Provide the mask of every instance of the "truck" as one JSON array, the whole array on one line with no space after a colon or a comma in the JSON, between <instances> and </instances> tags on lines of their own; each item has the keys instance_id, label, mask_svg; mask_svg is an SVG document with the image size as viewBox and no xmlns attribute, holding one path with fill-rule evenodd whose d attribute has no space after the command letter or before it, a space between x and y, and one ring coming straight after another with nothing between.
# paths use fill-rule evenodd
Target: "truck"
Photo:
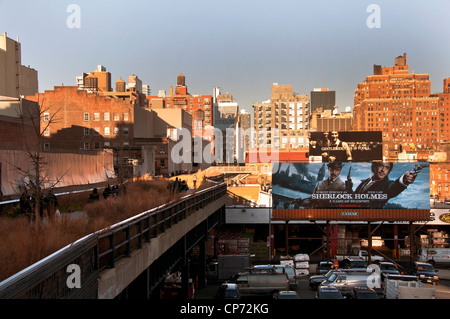
<instances>
[{"instance_id":1,"label":"truck","mask_svg":"<svg viewBox=\"0 0 450 319\"><path fill-rule=\"evenodd\" d=\"M358 246L352 246L351 250L349 255L345 255L339 254L335 256L336 261L341 261L347 258L365 260L363 261L368 261L368 259L369 255L367 251L362 249ZM384 261L384 257L376 255L371 255L371 260L372 262L379 261Z\"/></svg>"},{"instance_id":2,"label":"truck","mask_svg":"<svg viewBox=\"0 0 450 319\"><path fill-rule=\"evenodd\" d=\"M450 248L421 248L418 255L418 260L423 262L427 262L432 264L439 263L450 263Z\"/></svg>"},{"instance_id":3,"label":"truck","mask_svg":"<svg viewBox=\"0 0 450 319\"><path fill-rule=\"evenodd\" d=\"M419 276L407 275L387 275L384 281L383 286L383 293L385 299L435 299L435 285L431 286L426 285L420 281Z\"/></svg>"},{"instance_id":4,"label":"truck","mask_svg":"<svg viewBox=\"0 0 450 319\"><path fill-rule=\"evenodd\" d=\"M228 280L233 276L241 272L244 272L249 270L251 266L251 256L248 254L234 254L230 255L219 255L217 260L210 262L207 266L206 272L206 276L207 280L212 281L224 281Z\"/></svg>"}]
</instances>

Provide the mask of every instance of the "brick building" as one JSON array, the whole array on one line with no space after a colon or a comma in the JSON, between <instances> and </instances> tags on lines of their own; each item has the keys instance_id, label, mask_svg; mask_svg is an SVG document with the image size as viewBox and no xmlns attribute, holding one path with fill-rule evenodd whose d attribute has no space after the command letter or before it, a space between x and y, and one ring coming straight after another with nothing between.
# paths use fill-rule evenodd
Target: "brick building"
<instances>
[{"instance_id":1,"label":"brick building","mask_svg":"<svg viewBox=\"0 0 450 319\"><path fill-rule=\"evenodd\" d=\"M158 95L151 95L147 96L148 102L148 106L150 109L163 108L179 108L184 110L193 116L193 121L192 126L194 131L194 135L204 134L207 127L213 125L213 117L212 94L195 95L191 95L188 91L186 84L184 75L180 74L177 78L177 84L174 92L173 87L170 87L169 95L168 96L164 90L160 91Z\"/></svg>"},{"instance_id":2,"label":"brick building","mask_svg":"<svg viewBox=\"0 0 450 319\"><path fill-rule=\"evenodd\" d=\"M398 151L401 144L414 145L414 149L438 149L442 143L448 143L450 139L449 123L450 119L450 92L449 87L450 79L444 79L444 93L431 94L431 84L428 74L422 74L410 73L406 54L395 59L395 65L391 67L383 67L375 64L373 75L367 76L364 82L358 84L354 97L353 120L353 131L382 131L385 144L384 156L388 158L395 155Z\"/></svg>"},{"instance_id":3,"label":"brick building","mask_svg":"<svg viewBox=\"0 0 450 319\"><path fill-rule=\"evenodd\" d=\"M47 125L46 121L52 122L44 134L43 150L54 152L74 152L92 154L106 148L115 151L114 162L116 170L124 164L126 172L131 169L132 161L140 158L140 148L134 147L134 119L140 108L126 99L117 99L92 93L85 90L80 90L75 86L58 86L51 90L47 90L43 93L39 93L28 97L28 99L39 103L42 111L41 126Z\"/></svg>"},{"instance_id":4,"label":"brick building","mask_svg":"<svg viewBox=\"0 0 450 319\"><path fill-rule=\"evenodd\" d=\"M444 199L450 199L450 179L449 181L450 173L450 163L434 163L430 165L430 193L435 199L440 201Z\"/></svg>"}]
</instances>

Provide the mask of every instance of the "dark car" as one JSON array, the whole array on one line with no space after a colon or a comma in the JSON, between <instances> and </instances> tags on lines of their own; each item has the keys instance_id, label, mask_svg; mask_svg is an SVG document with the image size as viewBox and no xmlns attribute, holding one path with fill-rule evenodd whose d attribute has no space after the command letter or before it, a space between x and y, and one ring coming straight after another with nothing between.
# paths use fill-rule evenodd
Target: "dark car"
<instances>
[{"instance_id":1,"label":"dark car","mask_svg":"<svg viewBox=\"0 0 450 319\"><path fill-rule=\"evenodd\" d=\"M300 298L296 291L279 291L277 295L277 299L300 299Z\"/></svg>"},{"instance_id":2,"label":"dark car","mask_svg":"<svg viewBox=\"0 0 450 319\"><path fill-rule=\"evenodd\" d=\"M352 299L380 299L379 296L375 290L371 288L365 287L354 287L351 292L350 297Z\"/></svg>"},{"instance_id":3,"label":"dark car","mask_svg":"<svg viewBox=\"0 0 450 319\"><path fill-rule=\"evenodd\" d=\"M238 285L234 283L224 283L219 286L216 296L217 299L241 299L241 296L238 287Z\"/></svg>"},{"instance_id":4,"label":"dark car","mask_svg":"<svg viewBox=\"0 0 450 319\"><path fill-rule=\"evenodd\" d=\"M327 273L330 270L334 268L334 266L333 262L321 261L317 264L316 270L316 274L319 275L323 275Z\"/></svg>"},{"instance_id":5,"label":"dark car","mask_svg":"<svg viewBox=\"0 0 450 319\"><path fill-rule=\"evenodd\" d=\"M335 269L331 269L333 270L329 270L326 274L322 275L310 276L309 281L309 285L312 289L316 290L317 288L322 282L327 280L332 274L332 273L336 271Z\"/></svg>"},{"instance_id":6,"label":"dark car","mask_svg":"<svg viewBox=\"0 0 450 319\"><path fill-rule=\"evenodd\" d=\"M367 269L368 264L367 263L366 261L358 259L346 258L340 262L340 268L347 269L363 269L361 270Z\"/></svg>"},{"instance_id":7,"label":"dark car","mask_svg":"<svg viewBox=\"0 0 450 319\"><path fill-rule=\"evenodd\" d=\"M432 264L424 262L415 262L414 264L413 275L415 275L419 277L422 282L427 283L434 283L438 284L439 280L437 273Z\"/></svg>"},{"instance_id":8,"label":"dark car","mask_svg":"<svg viewBox=\"0 0 450 319\"><path fill-rule=\"evenodd\" d=\"M447 198L443 200L443 203L446 204L450 204L450 199L447 199Z\"/></svg>"},{"instance_id":9,"label":"dark car","mask_svg":"<svg viewBox=\"0 0 450 319\"><path fill-rule=\"evenodd\" d=\"M400 273L397 267L394 263L390 262L379 262L378 265L379 265L382 276L384 277L387 275L400 275Z\"/></svg>"},{"instance_id":10,"label":"dark car","mask_svg":"<svg viewBox=\"0 0 450 319\"><path fill-rule=\"evenodd\" d=\"M336 288L335 287L319 286L316 293L315 298L316 299L344 299L344 298L340 291Z\"/></svg>"}]
</instances>

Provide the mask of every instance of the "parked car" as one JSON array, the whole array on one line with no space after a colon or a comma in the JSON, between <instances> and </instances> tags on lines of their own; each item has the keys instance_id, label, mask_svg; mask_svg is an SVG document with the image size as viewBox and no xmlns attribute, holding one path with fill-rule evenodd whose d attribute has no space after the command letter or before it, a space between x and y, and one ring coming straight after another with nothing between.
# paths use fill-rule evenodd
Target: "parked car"
<instances>
[{"instance_id":1,"label":"parked car","mask_svg":"<svg viewBox=\"0 0 450 319\"><path fill-rule=\"evenodd\" d=\"M224 283L220 285L216 294L216 298L219 299L240 299L241 297L237 284L233 283Z\"/></svg>"},{"instance_id":2,"label":"parked car","mask_svg":"<svg viewBox=\"0 0 450 319\"><path fill-rule=\"evenodd\" d=\"M447 198L443 200L443 203L446 204L450 204L450 199L447 199Z\"/></svg>"},{"instance_id":3,"label":"parked car","mask_svg":"<svg viewBox=\"0 0 450 319\"><path fill-rule=\"evenodd\" d=\"M336 268L338 269L332 269L328 271L325 275L320 275L310 276L309 281L309 285L312 289L316 290L319 285L323 282L327 280L328 280L333 273L340 272L353 272L351 273L358 272L367 272L367 269L342 269Z\"/></svg>"},{"instance_id":4,"label":"parked car","mask_svg":"<svg viewBox=\"0 0 450 319\"><path fill-rule=\"evenodd\" d=\"M374 289L366 287L354 287L351 292L350 297L352 299L380 299L379 295L377 293Z\"/></svg>"},{"instance_id":5,"label":"parked car","mask_svg":"<svg viewBox=\"0 0 450 319\"><path fill-rule=\"evenodd\" d=\"M277 299L300 299L300 298L296 291L280 291L279 293L278 291Z\"/></svg>"},{"instance_id":6,"label":"parked car","mask_svg":"<svg viewBox=\"0 0 450 319\"><path fill-rule=\"evenodd\" d=\"M437 273L435 269L432 264L423 262L417 262L417 261L414 263L413 274L419 277L422 282L427 283L434 283L438 284L439 280Z\"/></svg>"},{"instance_id":7,"label":"parked car","mask_svg":"<svg viewBox=\"0 0 450 319\"><path fill-rule=\"evenodd\" d=\"M400 273L397 266L394 263L390 262L381 262L377 264L380 266L380 270L383 278L387 275L400 275Z\"/></svg>"},{"instance_id":8,"label":"parked car","mask_svg":"<svg viewBox=\"0 0 450 319\"><path fill-rule=\"evenodd\" d=\"M344 298L340 291L336 288L335 287L319 286L316 293L315 298L316 299L344 299Z\"/></svg>"},{"instance_id":9,"label":"parked car","mask_svg":"<svg viewBox=\"0 0 450 319\"><path fill-rule=\"evenodd\" d=\"M352 258L344 258L340 263L340 268L347 269L367 269L368 264L367 263L365 260L356 259Z\"/></svg>"},{"instance_id":10,"label":"parked car","mask_svg":"<svg viewBox=\"0 0 450 319\"><path fill-rule=\"evenodd\" d=\"M341 293L345 296L349 296L351 292L354 287L366 287L373 288L378 294L382 294L381 282L381 278L380 274L376 272L353 271L348 271L344 272L335 272L325 281L320 285L318 289L324 286L333 287L339 289Z\"/></svg>"},{"instance_id":11,"label":"parked car","mask_svg":"<svg viewBox=\"0 0 450 319\"><path fill-rule=\"evenodd\" d=\"M334 268L334 266L333 262L321 261L317 264L316 269L316 274L319 275L323 275L327 273L330 270Z\"/></svg>"},{"instance_id":12,"label":"parked car","mask_svg":"<svg viewBox=\"0 0 450 319\"><path fill-rule=\"evenodd\" d=\"M289 289L292 290L296 290L298 286L298 282L297 284L295 269L291 266L287 265L272 265L268 264L270 265L254 265L251 269L251 271L274 271L278 273L286 273L289 279Z\"/></svg>"}]
</instances>

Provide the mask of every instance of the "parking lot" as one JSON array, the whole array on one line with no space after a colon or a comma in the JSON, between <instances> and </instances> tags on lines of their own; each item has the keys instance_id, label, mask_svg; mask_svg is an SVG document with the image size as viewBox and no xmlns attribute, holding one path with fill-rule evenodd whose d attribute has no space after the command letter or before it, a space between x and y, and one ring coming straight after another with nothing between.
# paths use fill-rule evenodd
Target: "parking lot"
<instances>
[{"instance_id":1,"label":"parking lot","mask_svg":"<svg viewBox=\"0 0 450 319\"><path fill-rule=\"evenodd\" d=\"M439 284L436 287L436 299L450 299L450 269L439 269L438 273L440 278ZM315 291L309 285L309 276L297 277L298 287L296 291L300 298L301 299L315 299ZM200 289L195 292L195 299L214 299L218 287L218 283L208 283L206 288ZM315 275L315 265L311 263L310 268L310 275ZM432 286L428 284L426 285Z\"/></svg>"}]
</instances>

